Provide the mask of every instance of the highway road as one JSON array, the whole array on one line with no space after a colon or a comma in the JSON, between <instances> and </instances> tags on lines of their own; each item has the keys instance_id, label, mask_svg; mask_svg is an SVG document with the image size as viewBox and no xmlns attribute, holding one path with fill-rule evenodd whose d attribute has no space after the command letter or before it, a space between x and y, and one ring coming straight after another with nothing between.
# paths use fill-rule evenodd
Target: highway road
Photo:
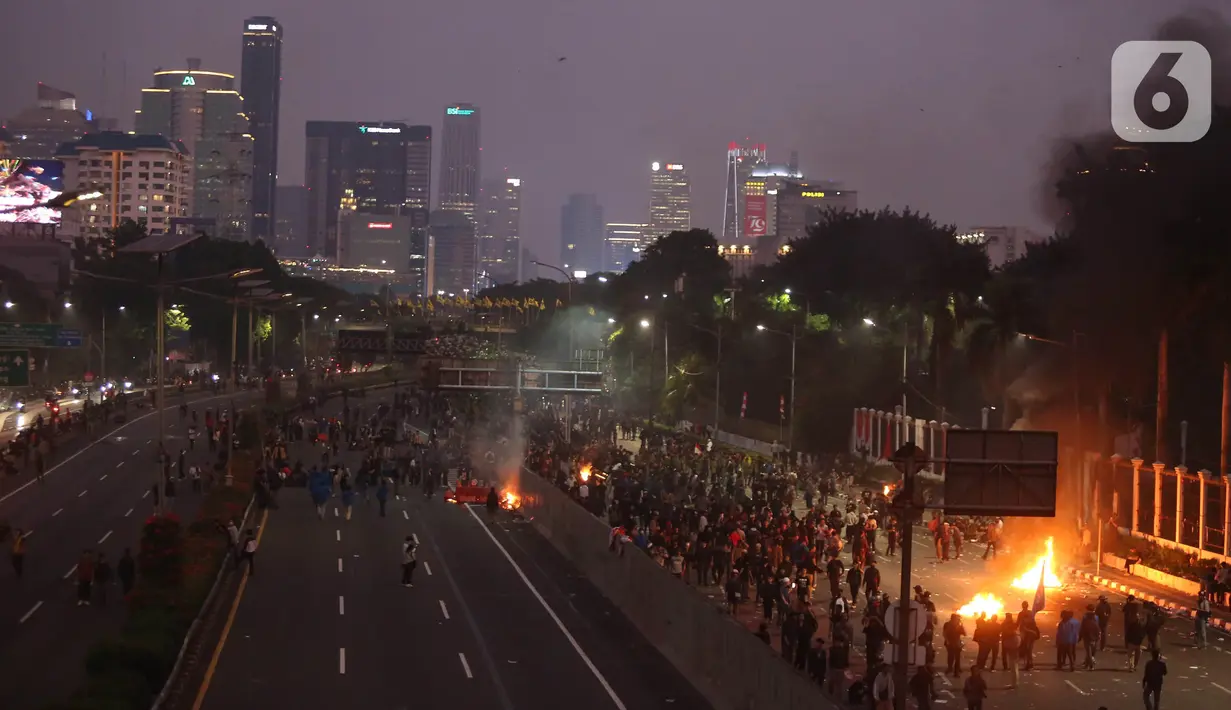
<instances>
[{"instance_id":1,"label":"highway road","mask_svg":"<svg viewBox=\"0 0 1231 710\"><path fill-rule=\"evenodd\" d=\"M195 708L214 709L281 707L330 710L346 707L396 710L410 707L530 709L575 707L590 710L645 708L702 709L710 706L530 525L505 519L490 522L485 509L446 504L439 495L428 501L418 490L388 504L387 517L379 517L375 501L356 503L353 518L347 521L333 500L321 520L303 489L287 489L261 529L256 574L245 580ZM401 543L408 534L419 539L419 564L413 588L400 586ZM358 463L358 454L348 453L348 465Z\"/></svg>"},{"instance_id":2,"label":"highway road","mask_svg":"<svg viewBox=\"0 0 1231 710\"><path fill-rule=\"evenodd\" d=\"M60 453L57 463L49 468L43 484L27 481L0 497L0 519L32 533L27 542L25 577L17 580L9 564L8 542L0 575L0 709L29 710L68 695L84 680L84 657L91 643L118 628L123 620L123 604L118 602L119 586L110 589L113 601L107 608L75 606L75 563L86 548L102 551L114 565L128 546L136 553L141 526L153 508L149 490L157 474L157 416L149 409L130 409L130 421L95 443L75 444ZM175 411L181 400L168 397L167 428L169 451L187 447L186 430ZM192 515L200 497L180 485L174 510ZM189 395L190 406L198 410L223 404L231 396ZM207 461L207 447L199 441L195 451L187 457L188 465Z\"/></svg>"}]
</instances>

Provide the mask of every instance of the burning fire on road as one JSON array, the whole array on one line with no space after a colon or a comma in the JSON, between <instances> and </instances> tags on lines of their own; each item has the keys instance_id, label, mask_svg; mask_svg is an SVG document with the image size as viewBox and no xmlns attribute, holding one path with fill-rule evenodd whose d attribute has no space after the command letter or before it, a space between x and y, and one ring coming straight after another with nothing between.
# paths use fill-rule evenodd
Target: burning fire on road
<instances>
[{"instance_id":1,"label":"burning fire on road","mask_svg":"<svg viewBox=\"0 0 1231 710\"><path fill-rule=\"evenodd\" d=\"M1041 577L1045 588L1054 589L1063 587L1063 583L1055 573L1054 560L1054 538L1048 537L1046 541L1046 552L1035 563L1031 568L1020 576L1013 580L1012 588L1027 591L1033 591L1037 589Z\"/></svg>"}]
</instances>

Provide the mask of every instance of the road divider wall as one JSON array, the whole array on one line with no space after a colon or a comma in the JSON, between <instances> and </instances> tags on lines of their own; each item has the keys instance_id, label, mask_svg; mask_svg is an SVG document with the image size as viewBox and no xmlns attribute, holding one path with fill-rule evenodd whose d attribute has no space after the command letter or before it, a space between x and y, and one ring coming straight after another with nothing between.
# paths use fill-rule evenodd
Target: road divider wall
<instances>
[{"instance_id":1,"label":"road divider wall","mask_svg":"<svg viewBox=\"0 0 1231 710\"><path fill-rule=\"evenodd\" d=\"M550 482L524 469L515 485L525 513L540 532L608 598L718 710L812 710L836 708L813 681L787 663L767 645L726 613L725 607L674 577L631 544L621 550L610 550L610 530L606 523L594 516Z\"/></svg>"}]
</instances>

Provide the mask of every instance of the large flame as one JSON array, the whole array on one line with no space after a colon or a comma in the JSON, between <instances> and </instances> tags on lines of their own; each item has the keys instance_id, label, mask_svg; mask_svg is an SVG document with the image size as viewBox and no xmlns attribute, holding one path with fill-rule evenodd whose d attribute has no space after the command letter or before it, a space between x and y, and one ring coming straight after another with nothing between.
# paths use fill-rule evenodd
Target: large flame
<instances>
[{"instance_id":1,"label":"large flame","mask_svg":"<svg viewBox=\"0 0 1231 710\"><path fill-rule=\"evenodd\" d=\"M501 502L501 506L508 510L512 510L518 507L519 503L519 496L511 492L506 491Z\"/></svg>"},{"instance_id":2,"label":"large flame","mask_svg":"<svg viewBox=\"0 0 1231 710\"><path fill-rule=\"evenodd\" d=\"M1062 582L1055 572L1054 563L1054 538L1049 537L1046 541L1046 551L1029 570L1013 580L1012 587L1019 590L1030 591L1036 590L1042 576L1045 588L1059 588L1063 586Z\"/></svg>"},{"instance_id":3,"label":"large flame","mask_svg":"<svg viewBox=\"0 0 1231 710\"><path fill-rule=\"evenodd\" d=\"M1002 600L990 593L979 593L969 602L955 612L965 618L972 619L982 615L992 616L1002 614L1005 608Z\"/></svg>"},{"instance_id":4,"label":"large flame","mask_svg":"<svg viewBox=\"0 0 1231 710\"><path fill-rule=\"evenodd\" d=\"M592 469L592 465L589 463L584 463L580 468L578 474L582 482L587 482L590 477Z\"/></svg>"}]
</instances>

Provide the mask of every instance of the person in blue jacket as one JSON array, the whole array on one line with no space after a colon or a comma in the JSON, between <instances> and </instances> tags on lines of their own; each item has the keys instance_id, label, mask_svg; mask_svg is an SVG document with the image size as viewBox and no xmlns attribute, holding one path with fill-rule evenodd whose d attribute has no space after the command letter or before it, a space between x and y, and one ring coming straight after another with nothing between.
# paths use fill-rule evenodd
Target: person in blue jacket
<instances>
[{"instance_id":1,"label":"person in blue jacket","mask_svg":"<svg viewBox=\"0 0 1231 710\"><path fill-rule=\"evenodd\" d=\"M324 518L325 512L325 506L332 493L332 476L326 471L315 467L308 473L308 488L319 517Z\"/></svg>"}]
</instances>

